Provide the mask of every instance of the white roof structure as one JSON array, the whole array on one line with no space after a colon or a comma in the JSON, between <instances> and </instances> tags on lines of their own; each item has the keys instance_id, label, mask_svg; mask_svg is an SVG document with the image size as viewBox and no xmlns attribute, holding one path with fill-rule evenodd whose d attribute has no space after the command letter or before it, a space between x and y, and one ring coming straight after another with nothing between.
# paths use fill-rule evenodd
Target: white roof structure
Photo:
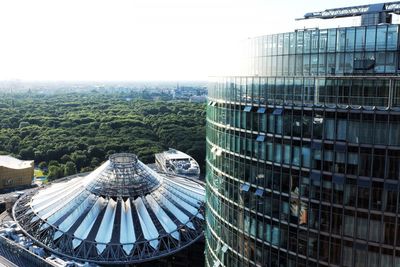
<instances>
[{"instance_id":1,"label":"white roof structure","mask_svg":"<svg viewBox=\"0 0 400 267\"><path fill-rule=\"evenodd\" d=\"M20 160L11 156L7 155L0 155L0 167L5 167L11 169L22 169L31 168L34 161L26 161Z\"/></svg>"},{"instance_id":2,"label":"white roof structure","mask_svg":"<svg viewBox=\"0 0 400 267\"><path fill-rule=\"evenodd\" d=\"M173 160L187 159L192 158L188 155L187 154L175 149L169 149L169 150L164 152L164 155L167 159L172 160Z\"/></svg>"},{"instance_id":3,"label":"white roof structure","mask_svg":"<svg viewBox=\"0 0 400 267\"><path fill-rule=\"evenodd\" d=\"M79 177L53 184L29 195L22 196L15 205L13 211L13 216L23 231L38 243L55 253L75 259L103 264L123 264L138 263L151 260L171 254L189 245L195 241L202 235L205 191L204 187L200 184L184 178L162 176L154 171L138 160L134 154L116 154L94 171L85 177Z\"/></svg>"},{"instance_id":4,"label":"white roof structure","mask_svg":"<svg viewBox=\"0 0 400 267\"><path fill-rule=\"evenodd\" d=\"M175 149L169 148L169 150L161 153L155 154L156 162L157 167L164 172L172 174L185 176L193 178L199 178L200 172L199 163L190 156L180 151Z\"/></svg>"}]
</instances>

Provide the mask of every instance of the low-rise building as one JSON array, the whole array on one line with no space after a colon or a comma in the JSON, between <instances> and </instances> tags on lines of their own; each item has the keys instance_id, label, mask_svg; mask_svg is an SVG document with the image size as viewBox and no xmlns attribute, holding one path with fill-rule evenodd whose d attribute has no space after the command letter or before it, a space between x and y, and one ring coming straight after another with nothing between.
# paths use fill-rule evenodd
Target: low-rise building
<instances>
[{"instance_id":1,"label":"low-rise building","mask_svg":"<svg viewBox=\"0 0 400 267\"><path fill-rule=\"evenodd\" d=\"M164 152L155 154L155 162L156 166L159 170L169 174L176 175L184 176L198 179L200 174L200 169L198 164L196 160L195 160L190 156L182 152L175 149L169 148L169 150Z\"/></svg>"},{"instance_id":2,"label":"low-rise building","mask_svg":"<svg viewBox=\"0 0 400 267\"><path fill-rule=\"evenodd\" d=\"M0 190L4 189L17 187L29 185L32 183L32 179L34 174L34 161L32 160L26 161L20 160L10 156L6 155L0 155Z\"/></svg>"}]
</instances>

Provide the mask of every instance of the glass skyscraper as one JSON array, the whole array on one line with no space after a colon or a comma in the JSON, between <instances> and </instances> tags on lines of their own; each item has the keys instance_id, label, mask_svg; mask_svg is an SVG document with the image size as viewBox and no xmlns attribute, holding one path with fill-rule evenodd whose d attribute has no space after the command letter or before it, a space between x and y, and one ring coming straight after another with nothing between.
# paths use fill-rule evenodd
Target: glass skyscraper
<instances>
[{"instance_id":1,"label":"glass skyscraper","mask_svg":"<svg viewBox=\"0 0 400 267\"><path fill-rule=\"evenodd\" d=\"M400 198L399 194L400 164L400 98L399 25L388 23L365 23L361 26L326 29L303 29L292 32L258 37L249 40L243 75L219 77L210 84L207 112L206 266L400 266Z\"/></svg>"}]
</instances>

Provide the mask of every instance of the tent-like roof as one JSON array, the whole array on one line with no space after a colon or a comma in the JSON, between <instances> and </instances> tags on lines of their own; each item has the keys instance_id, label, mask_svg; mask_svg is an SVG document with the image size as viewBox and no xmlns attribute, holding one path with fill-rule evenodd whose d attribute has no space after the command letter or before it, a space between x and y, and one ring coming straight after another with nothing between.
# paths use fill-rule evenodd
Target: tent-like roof
<instances>
[{"instance_id":1,"label":"tent-like roof","mask_svg":"<svg viewBox=\"0 0 400 267\"><path fill-rule=\"evenodd\" d=\"M0 155L0 166L5 167L11 169L22 169L31 168L33 165L33 161L26 161L20 160L11 156L7 155Z\"/></svg>"},{"instance_id":2,"label":"tent-like roof","mask_svg":"<svg viewBox=\"0 0 400 267\"><path fill-rule=\"evenodd\" d=\"M79 177L56 183L27 195L22 196L15 205L13 211L14 218L26 234L43 246L57 254L80 260L101 263L137 263L154 259L173 253L189 245L202 235L205 191L202 185L184 178L162 176L154 171L138 160L134 154L116 154L90 174L84 177Z\"/></svg>"}]
</instances>

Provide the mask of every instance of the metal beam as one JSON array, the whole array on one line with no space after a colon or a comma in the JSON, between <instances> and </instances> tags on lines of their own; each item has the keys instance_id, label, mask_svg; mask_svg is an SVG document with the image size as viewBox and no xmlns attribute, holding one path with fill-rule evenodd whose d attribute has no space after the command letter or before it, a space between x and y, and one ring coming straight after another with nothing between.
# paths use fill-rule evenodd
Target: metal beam
<instances>
[{"instance_id":1,"label":"metal beam","mask_svg":"<svg viewBox=\"0 0 400 267\"><path fill-rule=\"evenodd\" d=\"M398 2L390 2L378 4L363 5L357 6L345 7L341 8L327 9L323 11L314 12L306 13L303 18L299 18L295 20L315 19L317 18L320 19L325 19L340 18L347 17L360 16L365 14L384 13L393 13L400 14L400 1ZM383 6L382 10L378 11L375 10L371 11L371 7L380 5L384 5Z\"/></svg>"}]
</instances>

